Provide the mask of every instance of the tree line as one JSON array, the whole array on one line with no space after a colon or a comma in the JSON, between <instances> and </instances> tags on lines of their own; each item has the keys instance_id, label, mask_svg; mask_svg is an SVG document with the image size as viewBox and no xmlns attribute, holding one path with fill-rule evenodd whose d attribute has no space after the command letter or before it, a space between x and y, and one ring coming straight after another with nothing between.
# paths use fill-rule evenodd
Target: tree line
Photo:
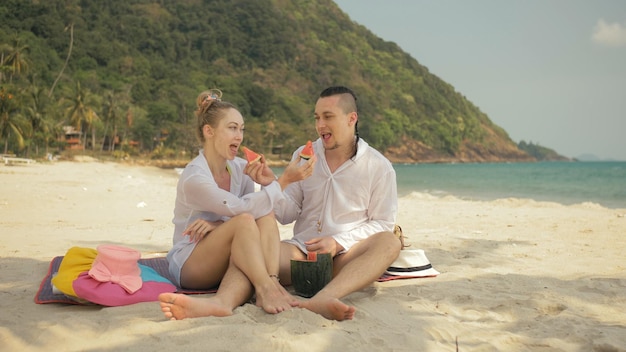
<instances>
[{"instance_id":1,"label":"tree line","mask_svg":"<svg viewBox=\"0 0 626 352\"><path fill-rule=\"evenodd\" d=\"M175 0L119 0L88 2L73 0L26 1L6 0L0 5L0 136L4 151L27 155L42 155L68 146L65 136L69 129L79 133L80 144L91 150L123 154L146 153L156 158L192 153L196 147L193 131L195 97L202 90L219 87L224 93L224 98L238 106L246 120L246 145L266 153L281 147L288 153L314 136L312 110L317 94L327 86L337 84L348 85L358 93L361 135L380 151L396 145L406 138L419 141L444 154L454 155L465 142L489 147L495 137L502 143L514 144L505 132L462 95L393 43L384 41L348 18L332 1L224 0L185 1Z\"/></svg>"}]
</instances>

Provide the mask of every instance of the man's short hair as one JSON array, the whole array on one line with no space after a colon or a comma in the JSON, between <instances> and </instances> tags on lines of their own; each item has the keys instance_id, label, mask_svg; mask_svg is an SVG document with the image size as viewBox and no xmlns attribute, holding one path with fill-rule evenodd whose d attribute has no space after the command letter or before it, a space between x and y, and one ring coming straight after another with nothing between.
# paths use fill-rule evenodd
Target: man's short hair
<instances>
[{"instance_id":1,"label":"man's short hair","mask_svg":"<svg viewBox=\"0 0 626 352\"><path fill-rule=\"evenodd\" d=\"M334 86L324 89L320 94L320 98L328 97L336 95L342 95L339 105L341 106L344 113L357 112L357 103L356 105L357 98L355 94L351 89L344 86Z\"/></svg>"}]
</instances>

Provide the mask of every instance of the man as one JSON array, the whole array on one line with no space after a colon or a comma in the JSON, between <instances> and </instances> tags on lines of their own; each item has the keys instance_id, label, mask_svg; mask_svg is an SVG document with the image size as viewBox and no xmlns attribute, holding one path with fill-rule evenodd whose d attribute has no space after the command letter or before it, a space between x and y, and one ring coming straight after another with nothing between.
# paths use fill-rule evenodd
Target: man
<instances>
[{"instance_id":1,"label":"man","mask_svg":"<svg viewBox=\"0 0 626 352\"><path fill-rule=\"evenodd\" d=\"M293 239L281 242L280 279L283 285L291 284L290 259L305 260L307 252L331 253L333 257L333 279L311 299L299 303L300 307L311 310L329 319L338 320L353 319L356 308L343 303L340 299L374 282L397 257L401 249L401 242L393 233L397 212L397 195L395 171L387 159L358 136L358 117L355 94L348 88L339 86L324 89L315 105L315 124L319 139L314 142L316 163L311 176L284 188L285 197L275 203L274 212L279 222L286 224L295 221ZM293 159L299 159L299 149L294 154ZM289 177L281 177L280 181Z\"/></svg>"}]
</instances>

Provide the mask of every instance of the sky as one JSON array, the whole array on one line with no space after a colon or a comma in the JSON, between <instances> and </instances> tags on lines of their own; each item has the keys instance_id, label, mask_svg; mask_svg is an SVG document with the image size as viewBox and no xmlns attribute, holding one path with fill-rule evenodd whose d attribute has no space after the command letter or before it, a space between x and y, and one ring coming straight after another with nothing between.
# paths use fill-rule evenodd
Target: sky
<instances>
[{"instance_id":1,"label":"sky","mask_svg":"<svg viewBox=\"0 0 626 352\"><path fill-rule=\"evenodd\" d=\"M521 0L513 1L489 0L335 0L338 6L354 21L364 26L380 38L397 44L431 72L451 85L487 115L494 123L503 128L516 143L522 140L553 149L559 154L573 158L591 154L601 159L626 160L626 0Z\"/></svg>"}]
</instances>

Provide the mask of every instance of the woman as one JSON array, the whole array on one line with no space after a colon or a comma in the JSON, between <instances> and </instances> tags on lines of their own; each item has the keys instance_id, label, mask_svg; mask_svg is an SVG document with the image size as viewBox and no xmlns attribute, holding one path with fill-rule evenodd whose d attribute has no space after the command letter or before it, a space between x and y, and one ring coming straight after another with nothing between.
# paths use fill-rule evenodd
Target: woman
<instances>
[{"instance_id":1,"label":"woman","mask_svg":"<svg viewBox=\"0 0 626 352\"><path fill-rule=\"evenodd\" d=\"M207 289L219 285L216 295L190 305L191 298L184 295L166 293L159 296L162 311L169 319L181 319L206 315L223 316L232 315L234 309L244 303L255 293L257 305L269 313L278 313L298 305L297 300L280 285L278 276L280 239L276 222L272 212L273 204L282 198L281 186L263 159L248 166L246 161L236 156L243 140L244 124L242 115L232 104L222 101L210 92L202 92L198 98L197 123L197 135L202 145L199 155L186 166L179 179L173 222L175 226L174 245L167 255L170 273L175 277L179 286L191 289ZM263 186L259 192L254 192L254 180Z\"/></svg>"}]
</instances>

